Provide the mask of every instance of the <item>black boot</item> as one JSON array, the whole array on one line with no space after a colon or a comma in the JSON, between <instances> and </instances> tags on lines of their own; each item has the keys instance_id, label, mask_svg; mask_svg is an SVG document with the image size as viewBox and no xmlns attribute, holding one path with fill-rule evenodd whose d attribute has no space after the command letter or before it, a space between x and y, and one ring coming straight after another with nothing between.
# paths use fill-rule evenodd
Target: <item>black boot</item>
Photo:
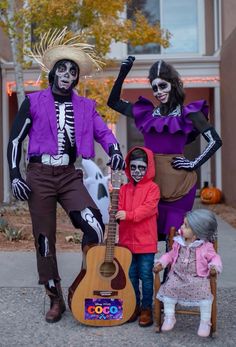
<instances>
[{"instance_id":1,"label":"black boot","mask_svg":"<svg viewBox=\"0 0 236 347\"><path fill-rule=\"evenodd\" d=\"M62 316L62 314L66 309L65 303L64 301L61 287L60 282L55 283L56 287L51 287L50 289L48 285L45 285L46 292L50 299L50 308L48 312L46 314L45 318L48 323L54 323L60 320Z\"/></svg>"}]
</instances>

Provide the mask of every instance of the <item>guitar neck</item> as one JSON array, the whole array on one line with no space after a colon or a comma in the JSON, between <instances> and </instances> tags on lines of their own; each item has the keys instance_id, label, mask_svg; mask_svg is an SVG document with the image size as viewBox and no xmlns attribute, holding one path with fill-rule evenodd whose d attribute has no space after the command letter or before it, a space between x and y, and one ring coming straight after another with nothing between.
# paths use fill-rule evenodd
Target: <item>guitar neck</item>
<instances>
[{"instance_id":1,"label":"guitar neck","mask_svg":"<svg viewBox=\"0 0 236 347\"><path fill-rule=\"evenodd\" d=\"M119 190L121 177L121 173L117 172L113 172L112 175L112 180L111 180L113 188L111 196L111 204L110 217L108 227L107 240L106 244L105 261L108 262L113 262L114 256L114 249L116 240L117 230L117 224L115 216L116 213L118 208Z\"/></svg>"}]
</instances>

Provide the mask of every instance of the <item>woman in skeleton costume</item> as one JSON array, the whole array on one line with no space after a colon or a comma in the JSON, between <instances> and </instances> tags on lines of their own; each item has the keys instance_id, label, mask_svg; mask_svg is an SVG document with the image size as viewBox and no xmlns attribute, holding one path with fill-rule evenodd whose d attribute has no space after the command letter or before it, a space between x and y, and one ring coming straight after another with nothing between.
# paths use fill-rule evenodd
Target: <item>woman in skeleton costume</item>
<instances>
[{"instance_id":1,"label":"woman in skeleton costume","mask_svg":"<svg viewBox=\"0 0 236 347\"><path fill-rule=\"evenodd\" d=\"M109 164L113 170L124 169L124 161L116 139L95 109L95 101L77 95L73 90L79 81L79 77L90 74L94 67L99 68L99 63L94 57L92 46L77 43L79 37L64 43L66 33L65 29L62 33L57 31L52 34L53 40L47 45L45 41L50 35L44 37L44 43L40 46L46 48L43 52L38 50L33 56L49 74L49 88L27 95L20 108L14 122L10 136L8 148L8 158L13 195L17 200L28 200L34 234L39 278L39 284L45 285L46 291L50 298L51 306L45 317L47 322L52 323L58 321L65 310L65 305L62 294L56 256L56 207L58 201L70 218L75 228L80 228L83 232L82 248L84 253L93 245L103 241L104 227L99 209L91 198L82 182L83 175L81 170L76 170L74 164L77 157L89 158L94 157L94 140L101 144L105 151L110 157ZM26 181L22 178L19 168L21 157L21 149L23 140L29 135L28 155L29 163L27 167Z\"/></svg>"},{"instance_id":2,"label":"woman in skeleton costume","mask_svg":"<svg viewBox=\"0 0 236 347\"><path fill-rule=\"evenodd\" d=\"M129 56L126 60L122 62L119 74L110 94L108 101L108 105L113 109L129 117L133 117L137 128L143 135L145 147L151 149L155 155L156 169L156 182L159 186L161 191L161 199L159 203L159 215L158 222L159 240L165 240L171 226L175 226L177 230L181 225L187 211L191 210L193 205L196 191L196 186L197 176L195 170L208 160L223 143L215 130L208 122L208 107L205 100L196 101L184 106L184 97L183 84L177 71L169 64L161 60L154 63L149 70L149 79L154 95L158 102L157 108L147 99L140 97L138 101L133 104L129 102L121 100L120 96L123 83L133 64L135 57ZM207 143L206 149L198 157L193 160L186 159L183 154L185 145L193 141L201 132Z\"/></svg>"}]
</instances>

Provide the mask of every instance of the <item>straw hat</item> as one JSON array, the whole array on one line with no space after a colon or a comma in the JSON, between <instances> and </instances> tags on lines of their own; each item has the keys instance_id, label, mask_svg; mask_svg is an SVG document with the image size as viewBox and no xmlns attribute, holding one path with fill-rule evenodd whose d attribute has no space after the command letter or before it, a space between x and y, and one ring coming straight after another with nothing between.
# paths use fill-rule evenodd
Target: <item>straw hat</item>
<instances>
[{"instance_id":1,"label":"straw hat","mask_svg":"<svg viewBox=\"0 0 236 347\"><path fill-rule=\"evenodd\" d=\"M80 76L90 75L94 70L101 70L103 63L97 56L93 45L85 43L77 42L81 39L81 35L75 35L67 40L66 37L68 33L66 26L63 30L56 29L54 30L50 30L42 36L41 35L40 41L31 51L29 55L31 57L39 64L44 71L48 72L52 69L56 62L60 60L66 59L74 61L79 67L80 71Z\"/></svg>"}]
</instances>

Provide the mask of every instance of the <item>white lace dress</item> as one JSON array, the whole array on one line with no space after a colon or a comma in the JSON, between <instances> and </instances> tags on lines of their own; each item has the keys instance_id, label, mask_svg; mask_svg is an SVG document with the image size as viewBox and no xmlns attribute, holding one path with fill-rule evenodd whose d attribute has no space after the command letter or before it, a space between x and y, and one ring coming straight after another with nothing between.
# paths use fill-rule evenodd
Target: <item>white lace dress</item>
<instances>
[{"instance_id":1,"label":"white lace dress","mask_svg":"<svg viewBox=\"0 0 236 347\"><path fill-rule=\"evenodd\" d=\"M201 301L206 300L212 301L213 297L211 293L210 284L209 278L205 277L198 277L196 269L196 247L192 247L180 245L179 254L176 262L173 269L170 271L166 281L162 284L157 295L157 298L162 301L165 301L165 298L172 299L176 300L179 304L187 306L198 306ZM198 248L200 245L198 243Z\"/></svg>"}]
</instances>

